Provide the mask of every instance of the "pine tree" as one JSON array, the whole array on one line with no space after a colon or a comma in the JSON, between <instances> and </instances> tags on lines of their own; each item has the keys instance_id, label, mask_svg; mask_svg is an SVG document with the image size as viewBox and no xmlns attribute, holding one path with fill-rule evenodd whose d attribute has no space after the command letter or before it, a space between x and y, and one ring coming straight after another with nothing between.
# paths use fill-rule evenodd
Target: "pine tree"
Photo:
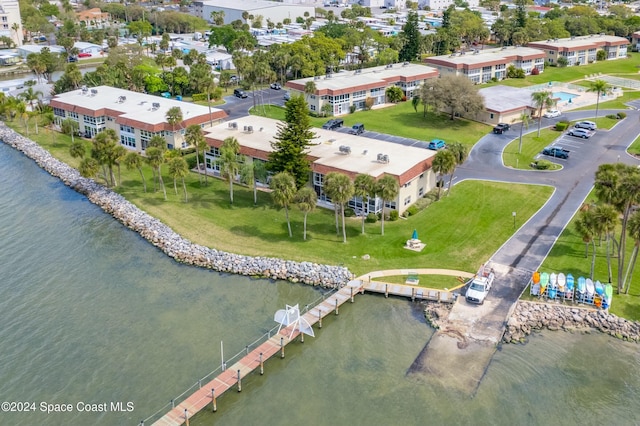
<instances>
[{"instance_id":1,"label":"pine tree","mask_svg":"<svg viewBox=\"0 0 640 426\"><path fill-rule=\"evenodd\" d=\"M415 61L419 53L421 36L418 25L418 16L416 12L409 11L406 23L403 27L402 36L404 43L399 53L399 59L401 62L406 61Z\"/></svg>"}]
</instances>

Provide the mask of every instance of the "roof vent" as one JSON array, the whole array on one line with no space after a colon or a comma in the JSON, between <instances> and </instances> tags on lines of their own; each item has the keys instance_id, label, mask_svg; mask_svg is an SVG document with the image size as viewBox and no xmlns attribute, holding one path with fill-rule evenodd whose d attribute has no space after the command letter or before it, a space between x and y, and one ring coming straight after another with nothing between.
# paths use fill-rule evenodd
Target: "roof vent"
<instances>
[{"instance_id":1,"label":"roof vent","mask_svg":"<svg viewBox=\"0 0 640 426\"><path fill-rule=\"evenodd\" d=\"M341 145L339 148L339 151L344 154L348 154L347 155L351 153L351 149L350 147L345 145Z\"/></svg>"},{"instance_id":2,"label":"roof vent","mask_svg":"<svg viewBox=\"0 0 640 426\"><path fill-rule=\"evenodd\" d=\"M92 89L91 90L91 95L94 96L98 93L98 90L94 88Z\"/></svg>"},{"instance_id":3,"label":"roof vent","mask_svg":"<svg viewBox=\"0 0 640 426\"><path fill-rule=\"evenodd\" d=\"M321 77L319 76L314 76L314 80L317 80L315 81L320 80Z\"/></svg>"},{"instance_id":4,"label":"roof vent","mask_svg":"<svg viewBox=\"0 0 640 426\"><path fill-rule=\"evenodd\" d=\"M153 103L152 104L152 110L154 111L160 108L160 103L155 102Z\"/></svg>"},{"instance_id":5,"label":"roof vent","mask_svg":"<svg viewBox=\"0 0 640 426\"><path fill-rule=\"evenodd\" d=\"M403 66L407 66L411 63L408 62L405 62L404 61Z\"/></svg>"},{"instance_id":6,"label":"roof vent","mask_svg":"<svg viewBox=\"0 0 640 426\"><path fill-rule=\"evenodd\" d=\"M118 101L118 103L122 103L126 101L126 96L119 96Z\"/></svg>"},{"instance_id":7,"label":"roof vent","mask_svg":"<svg viewBox=\"0 0 640 426\"><path fill-rule=\"evenodd\" d=\"M86 86L82 86L82 87L81 91L83 95L86 95L88 92L88 88Z\"/></svg>"}]
</instances>

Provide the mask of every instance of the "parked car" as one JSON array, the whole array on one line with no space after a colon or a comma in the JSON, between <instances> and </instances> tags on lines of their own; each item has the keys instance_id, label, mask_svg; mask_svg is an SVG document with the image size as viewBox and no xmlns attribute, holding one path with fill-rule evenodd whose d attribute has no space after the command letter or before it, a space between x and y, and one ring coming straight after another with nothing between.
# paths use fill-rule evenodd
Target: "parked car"
<instances>
[{"instance_id":1,"label":"parked car","mask_svg":"<svg viewBox=\"0 0 640 426\"><path fill-rule=\"evenodd\" d=\"M281 89L281 85L278 83L272 83L270 86L270 88L275 90L279 90Z\"/></svg>"},{"instance_id":2,"label":"parked car","mask_svg":"<svg viewBox=\"0 0 640 426\"><path fill-rule=\"evenodd\" d=\"M446 144L444 140L438 139L434 139L428 143L428 148L432 150L437 150L442 149L446 147Z\"/></svg>"},{"instance_id":3,"label":"parked car","mask_svg":"<svg viewBox=\"0 0 640 426\"><path fill-rule=\"evenodd\" d=\"M543 115L544 118L552 118L559 117L561 114L562 113L558 110L547 110Z\"/></svg>"},{"instance_id":4,"label":"parked car","mask_svg":"<svg viewBox=\"0 0 640 426\"><path fill-rule=\"evenodd\" d=\"M493 130L493 133L497 134L501 134L510 129L510 125L506 123L500 123L496 125Z\"/></svg>"},{"instance_id":5,"label":"parked car","mask_svg":"<svg viewBox=\"0 0 640 426\"><path fill-rule=\"evenodd\" d=\"M85 58L92 57L92 54L87 52L82 52L78 54L78 57L81 58Z\"/></svg>"},{"instance_id":6,"label":"parked car","mask_svg":"<svg viewBox=\"0 0 640 426\"><path fill-rule=\"evenodd\" d=\"M239 98L243 98L243 99L248 97L245 91L240 89L234 89L234 95Z\"/></svg>"},{"instance_id":7,"label":"parked car","mask_svg":"<svg viewBox=\"0 0 640 426\"><path fill-rule=\"evenodd\" d=\"M78 61L78 57L76 56L70 56L67 58L67 62L76 62Z\"/></svg>"},{"instance_id":8,"label":"parked car","mask_svg":"<svg viewBox=\"0 0 640 426\"><path fill-rule=\"evenodd\" d=\"M342 127L343 123L343 119L331 119L322 125L322 129L334 130L340 127Z\"/></svg>"},{"instance_id":9,"label":"parked car","mask_svg":"<svg viewBox=\"0 0 640 426\"><path fill-rule=\"evenodd\" d=\"M557 158L568 159L570 151L564 149L560 147L547 147L543 149L542 153L545 155L551 156Z\"/></svg>"},{"instance_id":10,"label":"parked car","mask_svg":"<svg viewBox=\"0 0 640 426\"><path fill-rule=\"evenodd\" d=\"M290 93L287 91L285 91L283 97L284 100L287 101L290 99Z\"/></svg>"},{"instance_id":11,"label":"parked car","mask_svg":"<svg viewBox=\"0 0 640 426\"><path fill-rule=\"evenodd\" d=\"M351 134L358 135L362 134L365 130L364 124L360 123L357 123L353 125L349 132Z\"/></svg>"},{"instance_id":12,"label":"parked car","mask_svg":"<svg viewBox=\"0 0 640 426\"><path fill-rule=\"evenodd\" d=\"M586 139L590 138L593 134L593 132L589 130L581 128L573 128L568 131L568 135L572 136L579 137Z\"/></svg>"},{"instance_id":13,"label":"parked car","mask_svg":"<svg viewBox=\"0 0 640 426\"><path fill-rule=\"evenodd\" d=\"M591 130L596 130L597 128L596 124L594 122L588 121L580 121L576 123L574 127L577 128L581 128Z\"/></svg>"},{"instance_id":14,"label":"parked car","mask_svg":"<svg viewBox=\"0 0 640 426\"><path fill-rule=\"evenodd\" d=\"M465 294L465 298L468 302L476 304L483 304L495 278L495 273L492 271L487 274L478 275L473 278L469 284Z\"/></svg>"}]
</instances>

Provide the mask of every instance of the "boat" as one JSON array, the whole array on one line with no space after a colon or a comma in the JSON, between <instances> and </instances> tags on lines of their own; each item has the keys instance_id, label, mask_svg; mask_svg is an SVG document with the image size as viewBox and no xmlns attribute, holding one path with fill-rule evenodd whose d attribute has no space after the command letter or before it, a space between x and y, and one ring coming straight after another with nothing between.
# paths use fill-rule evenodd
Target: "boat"
<instances>
[{"instance_id":1,"label":"boat","mask_svg":"<svg viewBox=\"0 0 640 426\"><path fill-rule=\"evenodd\" d=\"M597 294L594 297L594 305L599 308L602 307L602 303L603 301L602 296L601 296Z\"/></svg>"},{"instance_id":2,"label":"boat","mask_svg":"<svg viewBox=\"0 0 640 426\"><path fill-rule=\"evenodd\" d=\"M585 278L581 276L581 277L578 278L577 293L578 291L580 301L583 301L584 299L585 294L586 290L586 282Z\"/></svg>"},{"instance_id":3,"label":"boat","mask_svg":"<svg viewBox=\"0 0 640 426\"><path fill-rule=\"evenodd\" d=\"M598 280L595 283L595 292L599 295L601 296L604 295L605 289L603 284Z\"/></svg>"},{"instance_id":4,"label":"boat","mask_svg":"<svg viewBox=\"0 0 640 426\"><path fill-rule=\"evenodd\" d=\"M540 296L543 296L548 285L549 281L549 275L547 272L543 272L540 276Z\"/></svg>"},{"instance_id":5,"label":"boat","mask_svg":"<svg viewBox=\"0 0 640 426\"><path fill-rule=\"evenodd\" d=\"M593 299L595 291L595 287L593 282L590 278L586 278L586 298L588 302L593 302Z\"/></svg>"},{"instance_id":6,"label":"boat","mask_svg":"<svg viewBox=\"0 0 640 426\"><path fill-rule=\"evenodd\" d=\"M569 273L566 277L566 286L565 297L571 299L573 298L574 286L574 279L573 275Z\"/></svg>"},{"instance_id":7,"label":"boat","mask_svg":"<svg viewBox=\"0 0 640 426\"><path fill-rule=\"evenodd\" d=\"M607 309L610 307L612 299L613 288L611 284L610 283L606 284L605 289L604 298L602 306L603 309Z\"/></svg>"},{"instance_id":8,"label":"boat","mask_svg":"<svg viewBox=\"0 0 640 426\"><path fill-rule=\"evenodd\" d=\"M548 297L551 299L555 299L557 294L557 274L555 273L551 273L549 277L550 277L548 288Z\"/></svg>"},{"instance_id":9,"label":"boat","mask_svg":"<svg viewBox=\"0 0 640 426\"><path fill-rule=\"evenodd\" d=\"M562 294L564 294L566 286L566 277L564 273L559 273L557 278L557 282L558 292Z\"/></svg>"},{"instance_id":10,"label":"boat","mask_svg":"<svg viewBox=\"0 0 640 426\"><path fill-rule=\"evenodd\" d=\"M532 277L532 281L530 290L530 294L533 295L539 296L540 294L540 273L537 271L533 273Z\"/></svg>"}]
</instances>

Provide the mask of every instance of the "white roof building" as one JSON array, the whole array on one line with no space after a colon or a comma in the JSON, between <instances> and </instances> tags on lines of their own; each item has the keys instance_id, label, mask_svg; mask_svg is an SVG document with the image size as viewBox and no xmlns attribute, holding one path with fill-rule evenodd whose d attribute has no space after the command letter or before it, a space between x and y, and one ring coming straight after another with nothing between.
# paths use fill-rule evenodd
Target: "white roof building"
<instances>
[{"instance_id":1,"label":"white roof building","mask_svg":"<svg viewBox=\"0 0 640 426\"><path fill-rule=\"evenodd\" d=\"M295 22L297 17L304 17L305 12L311 17L315 16L315 8L311 5L306 5L290 4L294 2L279 2L260 0L207 0L203 1L195 1L193 5L194 14L210 22L211 22L211 13L220 11L224 12L224 23L228 24L236 20L246 21L242 18L243 11L255 17L262 16L264 25L268 19L275 23L281 22L288 18L291 22Z\"/></svg>"}]
</instances>

